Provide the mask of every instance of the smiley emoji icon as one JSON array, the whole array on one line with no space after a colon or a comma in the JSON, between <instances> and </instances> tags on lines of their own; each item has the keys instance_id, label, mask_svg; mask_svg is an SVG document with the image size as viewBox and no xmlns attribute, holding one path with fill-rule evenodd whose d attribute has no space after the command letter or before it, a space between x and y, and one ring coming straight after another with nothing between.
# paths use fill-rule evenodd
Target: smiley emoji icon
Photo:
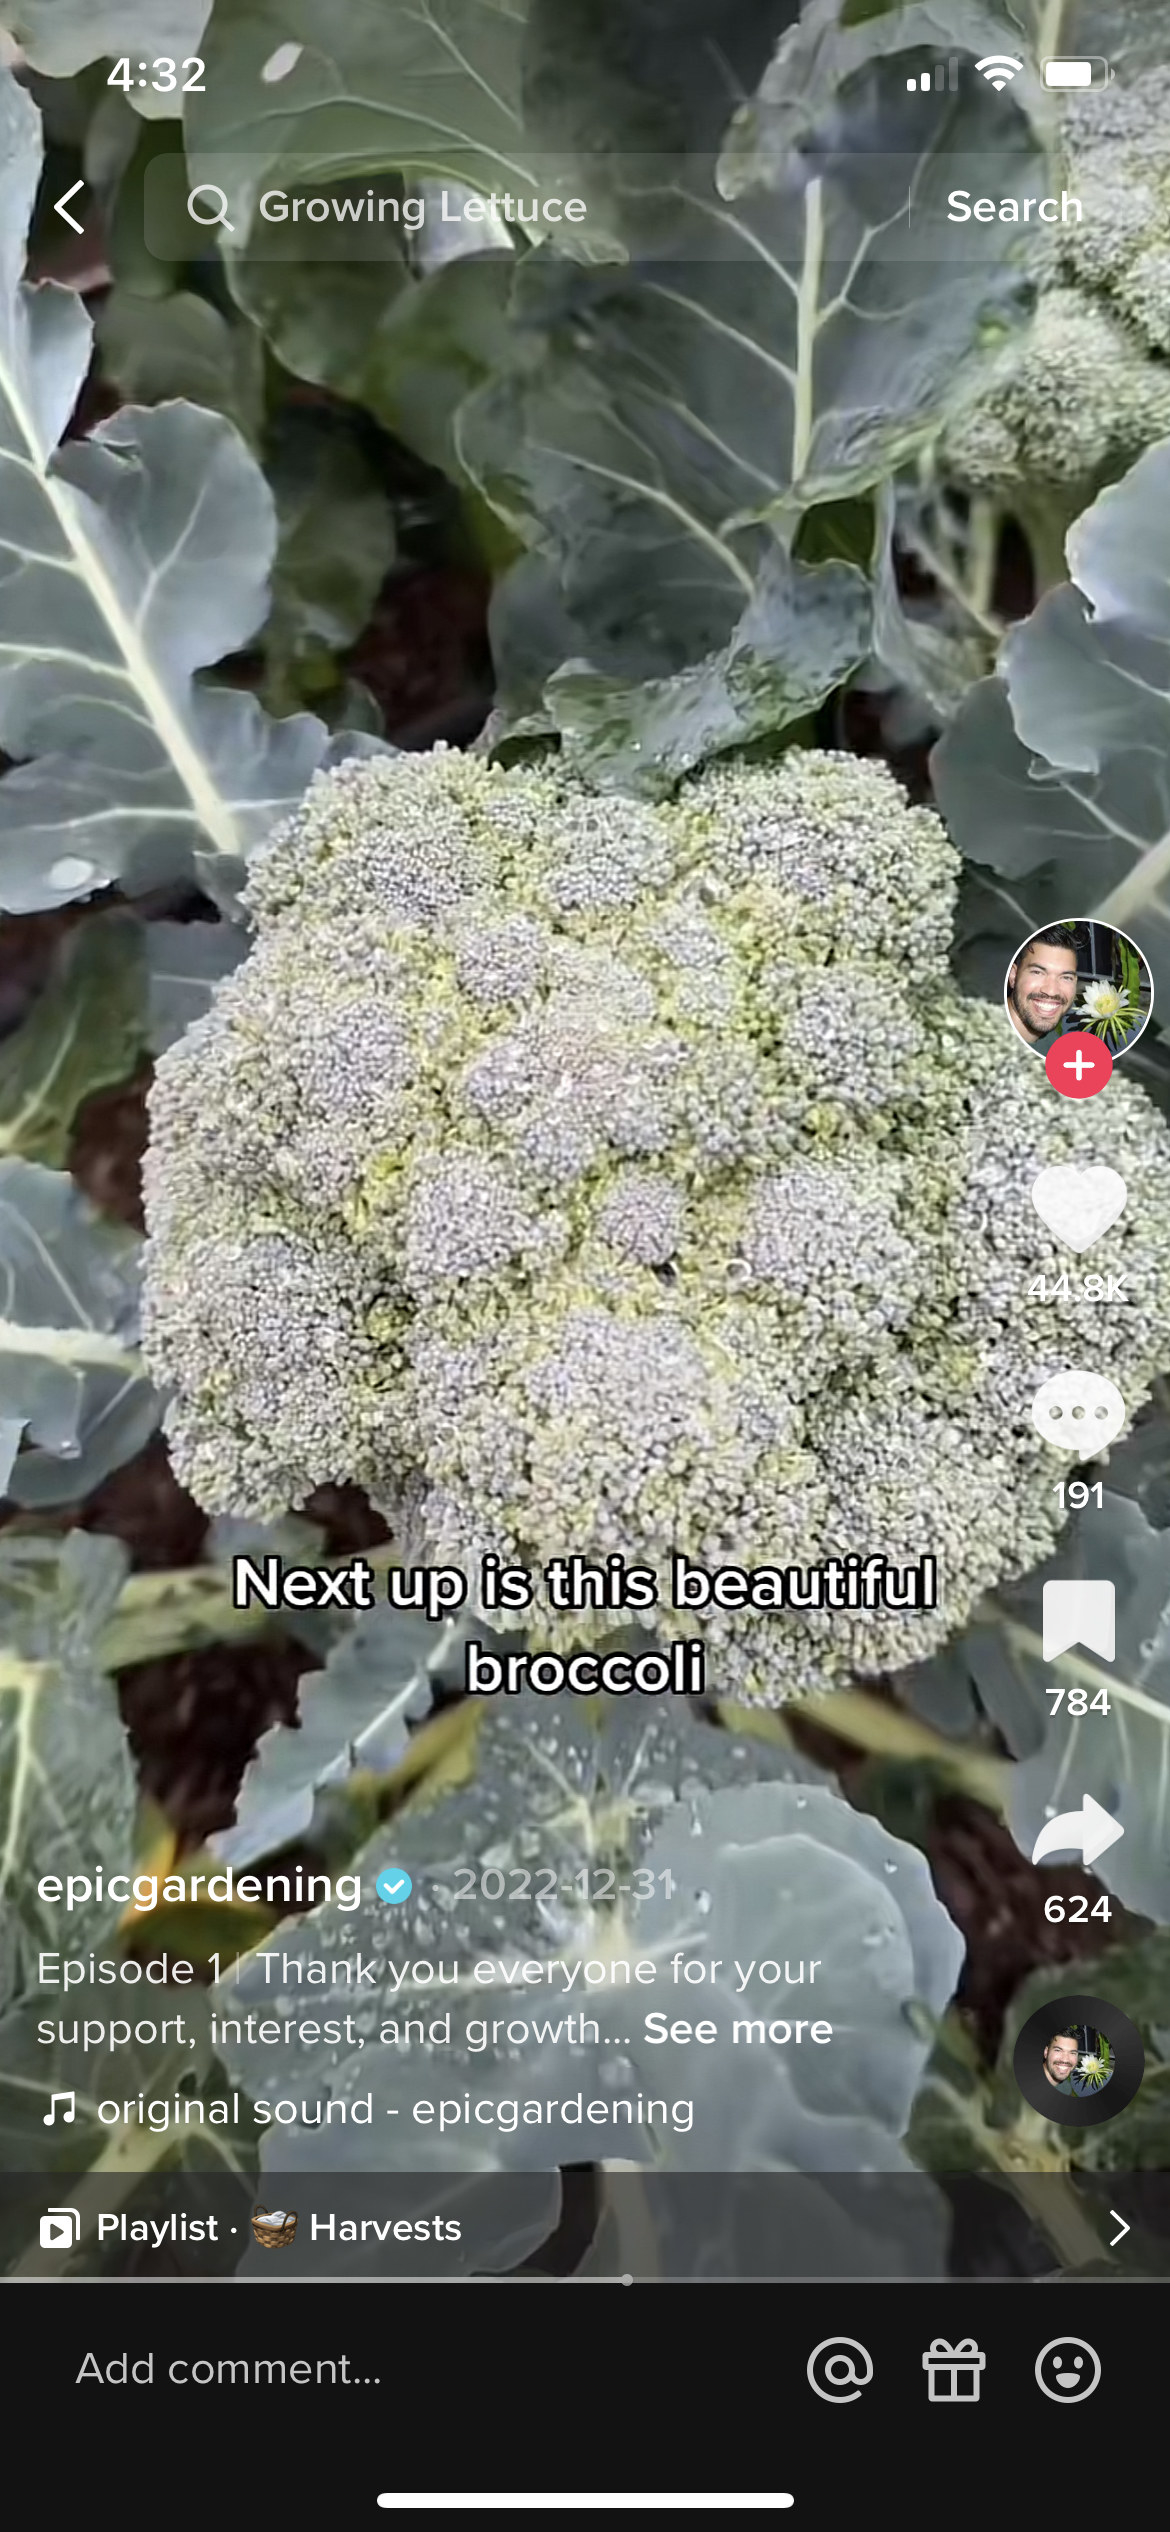
<instances>
[{"instance_id":1,"label":"smiley emoji icon","mask_svg":"<svg viewBox=\"0 0 1170 2532\"><path fill-rule=\"evenodd\" d=\"M1035 2371L1037 2383L1047 2397L1064 2405L1074 2405L1091 2395L1100 2382L1102 2369L1099 2356L1090 2344L1078 2338L1064 2336L1048 2342L1037 2357Z\"/></svg>"}]
</instances>

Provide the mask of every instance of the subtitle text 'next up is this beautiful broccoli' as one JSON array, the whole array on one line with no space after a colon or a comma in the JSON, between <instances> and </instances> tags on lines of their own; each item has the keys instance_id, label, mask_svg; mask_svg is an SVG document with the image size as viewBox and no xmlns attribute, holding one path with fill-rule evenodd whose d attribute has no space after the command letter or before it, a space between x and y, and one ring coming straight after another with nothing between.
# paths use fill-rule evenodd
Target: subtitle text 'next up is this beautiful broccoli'
<instances>
[{"instance_id":1,"label":"subtitle text 'next up is this beautiful broccoli'","mask_svg":"<svg viewBox=\"0 0 1170 2532\"><path fill-rule=\"evenodd\" d=\"M1061 1328L1022 1296L1053 1255L1028 1193L1041 1166L1100 1157L1100 1127L1021 1059L997 1010L961 1000L946 969L956 857L935 814L911 806L883 766L831 753L794 751L776 766L716 765L662 806L590 793L555 763L515 771L439 749L348 766L322 778L251 869L256 946L158 1071L149 1166L148 1354L173 1394L169 1431L178 1474L210 1509L268 1516L327 1481L356 1481L385 1512L406 1555L472 1568L488 1550L535 1573L551 1556L618 1552L666 1577L674 1552L708 1563L807 1567L837 1555L938 1556L943 1604L937 1611L712 1611L702 1623L712 1681L723 1693L770 1702L915 1660L961 1623L984 1588L1040 1559L1059 1530L1050 1451L1031 1425L1028 1402L1080 1335L1135 1408L1154 1369L1170 1288L1170 1205L1151 1196L1118 1235L1135 1300L1106 1321L1074 1304ZM1148 1188L1165 1187L1170 1133L1141 1090L1118 1080L1110 1092L1109 1159ZM531 1638L554 1648L588 1639L604 1622L554 1614L540 1589ZM696 1633L696 1620L662 1608L665 1633Z\"/></svg>"}]
</instances>

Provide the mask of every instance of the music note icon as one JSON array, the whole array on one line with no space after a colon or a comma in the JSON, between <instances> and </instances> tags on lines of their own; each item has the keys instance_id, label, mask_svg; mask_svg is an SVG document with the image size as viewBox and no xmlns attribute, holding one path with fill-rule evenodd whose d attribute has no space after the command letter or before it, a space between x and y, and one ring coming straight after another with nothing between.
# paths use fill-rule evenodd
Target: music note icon
<instances>
[{"instance_id":1,"label":"music note icon","mask_svg":"<svg viewBox=\"0 0 1170 2532\"><path fill-rule=\"evenodd\" d=\"M57 2102L64 2102L69 2105L62 2113L63 2123L72 2123L75 2118L75 2095L73 2091L52 2093L50 2111L43 2115L43 2123L50 2126L55 2124Z\"/></svg>"}]
</instances>

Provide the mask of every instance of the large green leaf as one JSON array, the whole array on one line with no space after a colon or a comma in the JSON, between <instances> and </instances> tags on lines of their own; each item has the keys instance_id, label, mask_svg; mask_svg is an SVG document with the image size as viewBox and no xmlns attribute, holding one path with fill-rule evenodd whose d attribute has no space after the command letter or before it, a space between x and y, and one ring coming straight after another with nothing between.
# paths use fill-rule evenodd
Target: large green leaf
<instances>
[{"instance_id":1,"label":"large green leaf","mask_svg":"<svg viewBox=\"0 0 1170 2532\"><path fill-rule=\"evenodd\" d=\"M46 982L21 1026L0 1042L0 1153L60 1167L68 1158L73 1120L83 1101L98 1090L123 1081L133 1070L145 1046L143 927L126 915L104 914L81 924L61 941Z\"/></svg>"},{"instance_id":2,"label":"large green leaf","mask_svg":"<svg viewBox=\"0 0 1170 2532\"><path fill-rule=\"evenodd\" d=\"M160 1403L136 1350L140 1239L134 1231L102 1220L67 1176L18 1159L0 1160L0 1417L7 1446L0 1460L0 1489L25 1508L41 1508L80 1499L144 1444L159 1419Z\"/></svg>"},{"instance_id":3,"label":"large green leaf","mask_svg":"<svg viewBox=\"0 0 1170 2532\"><path fill-rule=\"evenodd\" d=\"M873 637L872 596L864 574L844 562L804 567L778 546L765 556L757 587L728 643L717 653L669 678L640 683L605 677L584 662L571 661L551 678L544 697L567 758L596 786L624 791L662 794L685 775L723 750L774 737L815 710L866 659Z\"/></svg>"},{"instance_id":4,"label":"large green leaf","mask_svg":"<svg viewBox=\"0 0 1170 2532\"><path fill-rule=\"evenodd\" d=\"M295 413L283 414L270 444L268 472L277 507L278 543L272 578L272 606L263 637L269 690L282 678L336 671L335 656L355 640L367 622L394 554L394 522L378 469L364 450L359 434L335 414Z\"/></svg>"},{"instance_id":5,"label":"large green leaf","mask_svg":"<svg viewBox=\"0 0 1170 2532\"><path fill-rule=\"evenodd\" d=\"M263 346L251 327L230 320L206 299L184 289L149 298L115 285L102 304L96 320L96 339L104 374L130 403L153 405L165 400L184 399L229 418L253 446L258 442L263 424Z\"/></svg>"},{"instance_id":6,"label":"large green leaf","mask_svg":"<svg viewBox=\"0 0 1170 2532\"><path fill-rule=\"evenodd\" d=\"M998 676L977 684L933 755L937 797L956 842L972 860L1002 874L1033 925L1072 910L1136 936L1153 972L1156 989L1170 989L1170 443L1148 451L1122 482L1105 491L1072 530L1067 547L1072 584L1053 591L1003 645Z\"/></svg>"},{"instance_id":7,"label":"large green leaf","mask_svg":"<svg viewBox=\"0 0 1170 2532\"><path fill-rule=\"evenodd\" d=\"M525 51L524 101L527 126L540 146L573 171L572 185L588 202L591 228L603 235L621 230L620 196L634 164L650 160L661 176L673 161L719 150L736 106L755 92L778 39L801 13L798 0L660 0L530 0Z\"/></svg>"},{"instance_id":8,"label":"large green leaf","mask_svg":"<svg viewBox=\"0 0 1170 2532\"><path fill-rule=\"evenodd\" d=\"M239 1869L307 1834L319 1789L343 1783L355 1768L388 1771L408 1746L407 1724L425 1715L431 1703L431 1663L442 1658L450 1629L382 1605L358 1616L331 1651L324 1667L300 1680L297 1728L278 1723L264 1734L241 1785L234 1825L211 1840L214 1851Z\"/></svg>"},{"instance_id":9,"label":"large green leaf","mask_svg":"<svg viewBox=\"0 0 1170 2532\"><path fill-rule=\"evenodd\" d=\"M812 156L790 157L728 203L718 192L710 160L623 194L630 264L583 267L540 247L516 273L513 367L472 394L456 421L456 445L465 468L524 543L555 565L565 606L584 630L589 660L606 675L639 679L689 666L730 639L776 535L791 536L799 509L873 486L931 431L983 320L1015 303L1018 270L1006 227L963 245L964 231L934 216L954 185L983 183L989 150L997 150L1003 192L1034 190L1039 164L1029 125L978 84L955 97L908 98L899 70L878 63L850 83ZM923 228L912 237L905 217L912 197Z\"/></svg>"},{"instance_id":10,"label":"large green leaf","mask_svg":"<svg viewBox=\"0 0 1170 2532\"><path fill-rule=\"evenodd\" d=\"M778 165L792 148L799 146L834 102L842 86L870 64L909 54L967 53L973 63L982 55L1016 49L1005 41L1010 25L1009 7L984 6L981 0L878 0L878 5L855 5L853 0L803 0L755 91L738 106L722 153L721 186L730 195ZM1033 116L1044 108L1045 94L1036 72L1026 62L1012 84L1013 102L1024 102Z\"/></svg>"},{"instance_id":11,"label":"large green leaf","mask_svg":"<svg viewBox=\"0 0 1170 2532\"><path fill-rule=\"evenodd\" d=\"M0 903L19 911L86 895L115 879L131 892L191 874L223 903L233 905L249 852L332 752L346 752L311 715L273 723L250 693L198 682L198 672L248 641L264 619L275 538L274 508L260 469L228 421L184 403L117 414L87 438L58 446L88 367L91 331L79 297L52 287L30 290L20 280L25 233L41 166L40 118L10 72L0 73L0 745L20 761L0 783Z\"/></svg>"},{"instance_id":12,"label":"large green leaf","mask_svg":"<svg viewBox=\"0 0 1170 2532\"><path fill-rule=\"evenodd\" d=\"M477 1712L477 1773L469 1787L404 1811L360 1854L361 1898L356 1911L330 1905L282 1934L281 1957L295 1965L286 1994L255 1961L215 1990L218 2010L236 2022L263 1991L266 2012L280 2021L296 2012L295 1963L340 1950L376 1963L383 1985L364 1989L349 2034L298 2057L233 2038L228 2062L256 2095L373 2092L373 2126L266 2132L265 2169L309 2168L324 2155L402 2169L545 2168L565 2159L566 2137L598 2153L691 2168L902 2169L899 2140L926 2049L906 2008L917 1997L937 2011L951 1993L962 1942L932 1893L923 1860L821 1786L807 1782L794 1755L672 1712L610 1709L600 1716L525 1695ZM815 1999L836 2037L807 2051L732 2039L732 2020L785 2012L753 1977L745 1999L729 1964L777 1957L817 1959ZM639 2091L694 2101L691 2129L615 2121L612 2129L508 2124L510 2102L570 2095L635 2101ZM674 2011L680 1992L669 1963L679 1953L704 1964L705 1980L685 1991L717 2025L718 2045L693 2047L643 2034L646 2011ZM584 1993L600 2035L566 2021L565 1970L612 1957L649 1963L653 1979ZM415 2104L463 2090L470 2074L477 2102L491 2104L495 2121L446 2131L413 2119ZM389 2034L406 2013L451 2011L451 2040L403 2046ZM525 2040L481 2047L480 2019L505 2005L537 2024ZM459 1962L457 1983L394 1990L390 1966ZM410 1871L414 1889L403 1905L384 1905L373 1882L388 1863ZM541 1983L507 1989L504 1967L540 1964ZM497 1871L491 1892L459 1890L467 1869Z\"/></svg>"},{"instance_id":13,"label":"large green leaf","mask_svg":"<svg viewBox=\"0 0 1170 2532\"><path fill-rule=\"evenodd\" d=\"M39 1895L41 1878L85 1875L96 1889L95 1870L122 1871L129 1865L135 1798L133 1771L113 1685L102 1673L95 1645L124 1580L127 1558L119 1542L75 1531L64 1539L8 1536L0 1547L0 2005L38 1983L41 1950L79 1953L110 1938L122 1909L92 1896L67 1913L63 1901Z\"/></svg>"},{"instance_id":14,"label":"large green leaf","mask_svg":"<svg viewBox=\"0 0 1170 2532\"><path fill-rule=\"evenodd\" d=\"M363 405L420 455L453 476L460 473L453 437L454 414L462 398L508 364L505 306L513 278L507 258L480 253L448 255L433 184L423 177L410 186L427 204L426 223L395 258L330 265L306 260L299 230L273 229L244 253L234 244L224 259L230 287L288 368ZM609 202L602 172L611 155L641 149L716 148L736 99L754 87L776 32L794 15L798 0L735 0L714 10L711 0L680 0L667 12L658 0L531 0L523 46L523 109L526 132L543 160L577 165L591 213ZM488 242L485 230L457 233L459 245ZM582 233L558 239L571 249Z\"/></svg>"},{"instance_id":15,"label":"large green leaf","mask_svg":"<svg viewBox=\"0 0 1170 2532\"><path fill-rule=\"evenodd\" d=\"M401 169L462 178L489 189L533 189L534 167L523 136L520 75L527 0L336 0L324 22L317 0L217 0L206 32L206 93L189 97L186 118L192 181L230 186L246 232L254 202L268 185Z\"/></svg>"},{"instance_id":16,"label":"large green leaf","mask_svg":"<svg viewBox=\"0 0 1170 2532\"><path fill-rule=\"evenodd\" d=\"M454 440L454 418L461 401L505 362L509 342L505 313L513 279L508 259L482 255L461 256L417 277L402 260L329 265L307 261L291 248L287 255L229 255L226 276L240 306L265 335L285 368L358 404L427 461L453 477L461 473Z\"/></svg>"}]
</instances>

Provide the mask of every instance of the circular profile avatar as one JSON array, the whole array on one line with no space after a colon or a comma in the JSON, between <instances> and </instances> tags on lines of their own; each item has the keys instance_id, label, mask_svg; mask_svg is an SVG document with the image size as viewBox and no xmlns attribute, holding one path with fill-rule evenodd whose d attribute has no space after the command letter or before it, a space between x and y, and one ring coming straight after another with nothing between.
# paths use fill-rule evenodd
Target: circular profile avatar
<instances>
[{"instance_id":1,"label":"circular profile avatar","mask_svg":"<svg viewBox=\"0 0 1170 2532\"><path fill-rule=\"evenodd\" d=\"M1009 967L1004 987L1006 1015L1018 1039L1043 1059L1061 1036L1082 1032L1100 1039L1114 1059L1124 1055L1141 1035L1151 1014L1153 994L1149 967L1135 943L1113 927L1087 918L1056 922L1033 934L1017 951Z\"/></svg>"},{"instance_id":2,"label":"circular profile avatar","mask_svg":"<svg viewBox=\"0 0 1170 2532\"><path fill-rule=\"evenodd\" d=\"M1144 2070L1144 2053L1140 2036L1128 2018L1105 2000L1073 1995L1053 2001L1033 2014L1019 2033L1012 2066L1019 2089L1032 2108L1058 2125L1089 2126L1106 2122L1128 2106L1140 2084Z\"/></svg>"},{"instance_id":3,"label":"circular profile avatar","mask_svg":"<svg viewBox=\"0 0 1170 2532\"><path fill-rule=\"evenodd\" d=\"M1095 2029L1079 2026L1053 2035L1045 2045L1041 2057L1046 2079L1053 2089L1067 2096L1083 2097L1090 2092L1100 2092L1111 2081L1114 2069L1110 2044L1107 2037Z\"/></svg>"}]
</instances>

